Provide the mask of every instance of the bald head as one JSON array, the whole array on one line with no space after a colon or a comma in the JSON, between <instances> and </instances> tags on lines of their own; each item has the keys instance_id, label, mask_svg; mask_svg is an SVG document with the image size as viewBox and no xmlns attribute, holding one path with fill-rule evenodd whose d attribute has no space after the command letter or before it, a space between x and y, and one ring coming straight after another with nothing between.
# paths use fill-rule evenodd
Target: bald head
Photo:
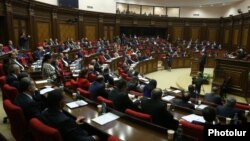
<instances>
[{"instance_id":1,"label":"bald head","mask_svg":"<svg viewBox=\"0 0 250 141\"><path fill-rule=\"evenodd\" d=\"M158 88L156 88L152 90L151 95L151 99L160 100L162 96L162 89Z\"/></svg>"}]
</instances>

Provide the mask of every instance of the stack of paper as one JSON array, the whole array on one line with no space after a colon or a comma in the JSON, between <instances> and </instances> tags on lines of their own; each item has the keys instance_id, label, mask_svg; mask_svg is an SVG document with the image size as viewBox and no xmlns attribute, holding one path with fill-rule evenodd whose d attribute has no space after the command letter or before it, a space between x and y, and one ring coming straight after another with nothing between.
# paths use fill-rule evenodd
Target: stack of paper
<instances>
[{"instance_id":1,"label":"stack of paper","mask_svg":"<svg viewBox=\"0 0 250 141\"><path fill-rule=\"evenodd\" d=\"M201 109L201 110L205 108L206 107L208 106L203 104L202 104L200 105L195 105L195 109Z\"/></svg>"},{"instance_id":2,"label":"stack of paper","mask_svg":"<svg viewBox=\"0 0 250 141\"><path fill-rule=\"evenodd\" d=\"M173 92L176 94L182 92L179 90L174 90Z\"/></svg>"},{"instance_id":3,"label":"stack of paper","mask_svg":"<svg viewBox=\"0 0 250 141\"><path fill-rule=\"evenodd\" d=\"M181 118L189 122L195 121L199 121L200 122L205 123L205 121L203 117L201 116L200 116L193 114L189 114L191 115L184 116Z\"/></svg>"},{"instance_id":4,"label":"stack of paper","mask_svg":"<svg viewBox=\"0 0 250 141\"><path fill-rule=\"evenodd\" d=\"M167 96L162 97L162 100L165 101L169 101L173 99L174 98L176 97L172 96L169 95Z\"/></svg>"},{"instance_id":5,"label":"stack of paper","mask_svg":"<svg viewBox=\"0 0 250 141\"><path fill-rule=\"evenodd\" d=\"M35 81L36 84L40 84L47 83L47 80L38 80L40 81Z\"/></svg>"},{"instance_id":6,"label":"stack of paper","mask_svg":"<svg viewBox=\"0 0 250 141\"><path fill-rule=\"evenodd\" d=\"M115 120L119 118L120 117L112 113L107 113L103 115L93 119L92 120L97 123L101 125L103 125L107 123Z\"/></svg>"},{"instance_id":7,"label":"stack of paper","mask_svg":"<svg viewBox=\"0 0 250 141\"><path fill-rule=\"evenodd\" d=\"M70 108L77 108L78 107L87 105L88 103L82 100L77 100L79 101L75 101L65 104Z\"/></svg>"},{"instance_id":8,"label":"stack of paper","mask_svg":"<svg viewBox=\"0 0 250 141\"><path fill-rule=\"evenodd\" d=\"M41 90L40 91L41 96L42 95L54 90L54 89L50 87L47 87L45 88Z\"/></svg>"}]
</instances>

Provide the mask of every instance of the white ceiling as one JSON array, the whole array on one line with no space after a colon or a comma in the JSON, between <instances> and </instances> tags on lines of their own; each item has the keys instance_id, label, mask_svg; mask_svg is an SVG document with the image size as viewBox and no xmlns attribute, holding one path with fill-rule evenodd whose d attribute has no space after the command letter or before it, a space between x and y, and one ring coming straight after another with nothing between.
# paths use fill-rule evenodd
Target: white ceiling
<instances>
[{"instance_id":1,"label":"white ceiling","mask_svg":"<svg viewBox=\"0 0 250 141\"><path fill-rule=\"evenodd\" d=\"M231 5L235 3L235 2L244 1L242 0L117 0L115 1L120 2L132 4L149 5L167 6L170 7L200 7L217 6L222 6Z\"/></svg>"}]
</instances>

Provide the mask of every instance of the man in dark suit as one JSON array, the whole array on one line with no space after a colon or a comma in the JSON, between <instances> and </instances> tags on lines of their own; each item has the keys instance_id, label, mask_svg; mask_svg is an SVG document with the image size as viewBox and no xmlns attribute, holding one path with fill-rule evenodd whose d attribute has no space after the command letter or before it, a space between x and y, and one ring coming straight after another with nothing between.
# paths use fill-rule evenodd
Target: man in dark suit
<instances>
[{"instance_id":1,"label":"man in dark suit","mask_svg":"<svg viewBox=\"0 0 250 141\"><path fill-rule=\"evenodd\" d=\"M224 105L217 106L216 111L217 115L220 115L221 116L233 118L236 112L237 113L239 112L239 110L235 108L236 100L234 98L230 97L229 97Z\"/></svg>"},{"instance_id":2,"label":"man in dark suit","mask_svg":"<svg viewBox=\"0 0 250 141\"><path fill-rule=\"evenodd\" d=\"M135 110L139 110L137 106L137 103L134 103L129 99L127 91L127 84L125 80L121 79L116 83L116 86L111 92L109 95L109 99L113 101L115 108L119 111L124 112L125 110L125 109L129 108Z\"/></svg>"},{"instance_id":3,"label":"man in dark suit","mask_svg":"<svg viewBox=\"0 0 250 141\"><path fill-rule=\"evenodd\" d=\"M190 98L190 96L188 92L184 92L183 90L181 99L178 98L173 100L173 104L178 106L187 108L192 109L194 110L195 108L193 104L189 103L188 102Z\"/></svg>"},{"instance_id":4,"label":"man in dark suit","mask_svg":"<svg viewBox=\"0 0 250 141\"><path fill-rule=\"evenodd\" d=\"M199 64L199 70L202 74L204 72L204 68L206 63L206 56L205 51L203 54L202 52L202 56Z\"/></svg>"},{"instance_id":5,"label":"man in dark suit","mask_svg":"<svg viewBox=\"0 0 250 141\"><path fill-rule=\"evenodd\" d=\"M95 101L97 101L97 97L100 96L105 97L103 98L108 98L108 94L105 89L104 77L102 75L98 75L96 80L92 83L91 84L89 88L90 93L91 95L91 99Z\"/></svg>"},{"instance_id":6,"label":"man in dark suit","mask_svg":"<svg viewBox=\"0 0 250 141\"><path fill-rule=\"evenodd\" d=\"M178 126L178 121L177 121L173 119L173 115L171 115L171 113L167 111L165 106L166 106L161 100L162 94L162 90L159 88L155 88L154 90L153 88L151 95L151 99L145 99L141 101L141 107L143 112L151 115L152 117L153 123L157 124L158 125L162 126L176 130Z\"/></svg>"},{"instance_id":7,"label":"man in dark suit","mask_svg":"<svg viewBox=\"0 0 250 141\"><path fill-rule=\"evenodd\" d=\"M62 136L64 141L93 141L97 139L99 138L96 136L89 136L87 132L79 126L84 123L83 122L84 117L77 117L76 121L69 117L65 114L64 113L62 109L65 105L65 100L62 89L57 89L48 93L48 95L46 101L48 108L48 109L44 111L40 114L39 119L44 123L54 128L58 129Z\"/></svg>"},{"instance_id":8,"label":"man in dark suit","mask_svg":"<svg viewBox=\"0 0 250 141\"><path fill-rule=\"evenodd\" d=\"M218 105L222 105L222 101L220 96L216 94L216 93L218 89L217 87L213 87L212 90L212 92L210 93L205 94L204 100L210 102L214 103Z\"/></svg>"},{"instance_id":9,"label":"man in dark suit","mask_svg":"<svg viewBox=\"0 0 250 141\"><path fill-rule=\"evenodd\" d=\"M20 67L16 64L11 64L8 69L8 74L6 78L6 83L10 85L11 86L12 86L18 89L19 85L18 87L19 83L18 85L19 81L18 83L18 77L20 74Z\"/></svg>"},{"instance_id":10,"label":"man in dark suit","mask_svg":"<svg viewBox=\"0 0 250 141\"><path fill-rule=\"evenodd\" d=\"M20 89L21 93L17 95L14 101L15 104L21 107L28 122L31 118L36 117L37 117L45 107L42 101L37 101L38 99L41 100L40 98L36 98L42 95L36 95L35 92L36 88L34 83L30 78L26 77L25 77L20 80Z\"/></svg>"}]
</instances>

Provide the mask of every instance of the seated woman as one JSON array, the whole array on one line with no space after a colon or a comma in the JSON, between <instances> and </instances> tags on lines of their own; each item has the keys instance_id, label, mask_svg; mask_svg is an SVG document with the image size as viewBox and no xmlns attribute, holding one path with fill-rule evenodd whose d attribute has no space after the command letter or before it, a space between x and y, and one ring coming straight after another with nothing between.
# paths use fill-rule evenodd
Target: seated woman
<instances>
[{"instance_id":1,"label":"seated woman","mask_svg":"<svg viewBox=\"0 0 250 141\"><path fill-rule=\"evenodd\" d=\"M88 91L90 84L89 80L87 79L88 75L88 71L89 73L88 69L84 69L80 71L78 79L77 78L78 87Z\"/></svg>"},{"instance_id":2,"label":"seated woman","mask_svg":"<svg viewBox=\"0 0 250 141\"><path fill-rule=\"evenodd\" d=\"M181 99L178 98L173 100L173 103L174 105L186 108L193 109L194 110L195 109L194 105L188 102L190 98L190 94L187 92L182 91L182 95Z\"/></svg>"},{"instance_id":3,"label":"seated woman","mask_svg":"<svg viewBox=\"0 0 250 141\"><path fill-rule=\"evenodd\" d=\"M52 58L50 54L46 54L46 56L45 54L42 62L42 74L45 79L50 79L54 81L57 79L56 72L56 71L55 67L51 64L52 60Z\"/></svg>"},{"instance_id":4,"label":"seated woman","mask_svg":"<svg viewBox=\"0 0 250 141\"><path fill-rule=\"evenodd\" d=\"M151 95L152 90L156 88L157 86L157 81L153 79L151 79L149 83L149 84L144 87L143 92L144 97L149 97L150 99Z\"/></svg>"}]
</instances>

